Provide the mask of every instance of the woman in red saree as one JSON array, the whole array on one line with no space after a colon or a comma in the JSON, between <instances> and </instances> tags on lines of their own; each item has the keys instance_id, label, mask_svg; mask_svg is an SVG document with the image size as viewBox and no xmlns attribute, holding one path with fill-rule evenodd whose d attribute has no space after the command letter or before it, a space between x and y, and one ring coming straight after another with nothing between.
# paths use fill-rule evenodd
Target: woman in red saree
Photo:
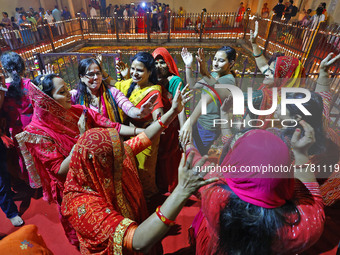
<instances>
[{"instance_id":1,"label":"woman in red saree","mask_svg":"<svg viewBox=\"0 0 340 255\"><path fill-rule=\"evenodd\" d=\"M176 187L178 178L176 169L179 164L181 157L181 153L179 148L178 133L186 118L184 109L179 115L171 124L160 137L160 145L158 150L158 154L156 170L156 183L160 191L171 191ZM182 79L179 77L179 73L175 61L167 50L166 48L160 47L155 49L155 50L152 54L155 60L158 80L158 84L162 85L162 101L164 105L164 110L165 112L169 110L171 106L171 102L179 86L181 91L184 87Z\"/></svg>"},{"instance_id":2,"label":"woman in red saree","mask_svg":"<svg viewBox=\"0 0 340 255\"><path fill-rule=\"evenodd\" d=\"M291 162L289 149L282 140L270 132L263 130L252 130L239 135L232 142L227 153L222 156L220 165L222 172L206 175L210 176L219 176L220 180L216 184L205 187L200 190L202 199L201 208L192 225L193 229L193 236L196 241L196 254L290 254L302 252L316 242L322 233L325 218L322 199L318 184L313 173L305 169L301 171L264 171L264 166L275 168L289 169ZM302 125L305 131L305 136L301 136L301 130L297 130L292 140L293 151L295 158L295 164L304 164L308 162L308 156L305 151L315 141L313 130L305 121ZM260 171L248 171L257 167ZM196 150L192 146L189 151ZM294 177L299 180L294 181Z\"/></svg>"},{"instance_id":3,"label":"woman in red saree","mask_svg":"<svg viewBox=\"0 0 340 255\"><path fill-rule=\"evenodd\" d=\"M71 96L63 80L54 74L36 77L37 82L43 90L31 83L29 91L29 95L32 100L34 108L34 113L31 123L25 127L24 132L19 133L16 137L25 160L26 165L30 178L30 183L31 187L36 188L42 187L43 191L44 199L49 202L57 203L59 211L62 199L62 194L64 187L65 177L68 171L73 147L81 134L78 124L85 127L81 129L96 127L109 127L116 128L120 133L126 129L131 132L125 135L132 135L136 130L129 127L122 127L120 124L112 122L98 113L84 106L77 105L71 106ZM77 244L77 239L69 223L62 216L61 219L65 232L71 243Z\"/></svg>"},{"instance_id":4,"label":"woman in red saree","mask_svg":"<svg viewBox=\"0 0 340 255\"><path fill-rule=\"evenodd\" d=\"M174 99L173 107L156 122L151 125L141 134L125 142L121 140L115 129L93 129L86 132L78 141L74 150L65 187L62 211L75 228L80 241L80 251L84 254L139 254L138 251L147 253L151 248L165 234L190 195L202 185L216 181L216 178L202 180L206 174L190 170L193 154L188 157L186 164L184 156L179 167L179 183L173 192L158 210L164 214L162 223L159 213L154 213L149 218L141 184L138 174L135 156L151 144L150 139L158 136L171 122L183 108L182 102L177 100L178 95ZM203 165L204 160L197 163L196 168ZM152 250L150 254L160 254ZM179 89L176 94L180 94Z\"/></svg>"},{"instance_id":5,"label":"woman in red saree","mask_svg":"<svg viewBox=\"0 0 340 255\"><path fill-rule=\"evenodd\" d=\"M235 26L235 27L239 27L241 22L242 22L244 13L245 13L245 7L243 6L243 2L241 2L239 7L236 13Z\"/></svg>"}]
</instances>

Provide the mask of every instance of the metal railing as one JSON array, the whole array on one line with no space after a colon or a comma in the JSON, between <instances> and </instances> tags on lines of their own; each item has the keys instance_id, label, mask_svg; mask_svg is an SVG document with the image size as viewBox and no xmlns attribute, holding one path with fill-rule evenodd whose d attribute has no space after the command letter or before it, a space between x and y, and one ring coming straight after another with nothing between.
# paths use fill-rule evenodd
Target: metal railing
<instances>
[{"instance_id":1,"label":"metal railing","mask_svg":"<svg viewBox=\"0 0 340 255\"><path fill-rule=\"evenodd\" d=\"M258 43L268 57L276 51L281 51L288 55L294 56L300 59L304 65L309 78L306 84L312 91L315 87L315 82L318 76L318 71L321 60L331 52L338 54L340 50L340 26L336 24L328 25L321 23L314 29L278 22L271 19L258 19L254 17L244 16L240 23L236 22L236 13L189 13L182 15L164 14L162 25L162 29L158 26L153 15L148 13L138 16L124 18L116 14L112 17L103 17L82 19L78 18L65 21L38 26L36 31L26 28L17 30L11 29L1 29L0 44L7 44L7 49L15 50L23 56L33 75L33 53L41 53L43 63L56 63L62 76L71 86L77 79L77 63L73 63L84 57L94 56L91 54L61 53L61 55L50 55L50 53L64 50L68 46L73 46L83 42L91 42L98 41L110 43L115 42L154 42L158 43L171 42L189 42L198 43L203 41L214 42L222 41L227 43L233 42L237 39L244 39L248 43L250 29L254 29L254 20L259 20L259 34ZM260 74L256 67L250 73L248 61L244 60L243 69L239 71L239 87L255 86ZM332 112L337 115L339 121L340 89L340 63L331 68L333 79L331 89L334 93L334 99L331 106L336 110ZM115 77L114 62L115 54L104 53L104 64L111 75ZM252 79L247 79L245 84L245 76Z\"/></svg>"}]
</instances>

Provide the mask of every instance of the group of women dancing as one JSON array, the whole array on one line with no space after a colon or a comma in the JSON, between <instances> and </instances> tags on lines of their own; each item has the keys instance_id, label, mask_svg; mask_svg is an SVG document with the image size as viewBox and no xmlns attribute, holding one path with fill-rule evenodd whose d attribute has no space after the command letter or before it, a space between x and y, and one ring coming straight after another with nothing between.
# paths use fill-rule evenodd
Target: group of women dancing
<instances>
[{"instance_id":1,"label":"group of women dancing","mask_svg":"<svg viewBox=\"0 0 340 255\"><path fill-rule=\"evenodd\" d=\"M202 78L197 82L193 76L194 55L183 47L182 53L188 86L184 84L174 60L165 48L157 48L153 53L139 52L132 58L130 67L123 63L116 63L124 79L117 82L103 70L100 58L81 59L78 68L79 81L75 90L69 91L63 79L47 66L45 72L31 81L23 77L25 66L21 57L13 52L2 53L1 62L8 78L1 76L0 107L7 122L0 140L1 151L15 150L21 177L33 188L42 188L44 200L57 204L61 222L68 240L84 254L163 254L159 241L175 223L175 219L192 194L201 199L201 207L189 231L191 244L197 254L295 254L306 250L318 241L322 234L325 221L325 206L333 206L339 199L339 176L335 172L320 180L307 165L338 164L340 140L334 130L329 127L330 85L328 70L340 57L329 55L322 61L315 91L311 92L311 99L302 105L313 115L305 115L296 105L288 105L287 115L282 115L280 109L273 113L276 119L297 121L297 127L271 127L232 129L227 125L213 126L213 119L229 119L232 102L230 91L218 88L216 84L238 85L233 67L238 53L231 46L223 46L216 53L212 62L212 71L208 70L203 49L198 50L196 58ZM253 107L263 110L268 109L273 105L272 88L303 87L305 75L301 62L294 57L274 55L268 62L256 42L258 25L250 37L257 66L265 77L260 88L252 93ZM13 201L7 169L9 165L1 152L0 200L2 209L15 227L24 224ZM197 105L188 119L183 109L192 97L192 89L202 89L202 98L208 102L206 115L201 115L201 102ZM294 166L303 170L277 173L265 172L241 172L243 166ZM217 139L223 141L218 166L224 170L231 166L238 171L208 171L217 167L206 154ZM153 213L147 209L156 194L169 192L167 198ZM256 118L260 121L264 116L255 116L246 108L243 119ZM287 98L303 98L305 94L291 93ZM249 95L244 93L246 107Z\"/></svg>"}]
</instances>

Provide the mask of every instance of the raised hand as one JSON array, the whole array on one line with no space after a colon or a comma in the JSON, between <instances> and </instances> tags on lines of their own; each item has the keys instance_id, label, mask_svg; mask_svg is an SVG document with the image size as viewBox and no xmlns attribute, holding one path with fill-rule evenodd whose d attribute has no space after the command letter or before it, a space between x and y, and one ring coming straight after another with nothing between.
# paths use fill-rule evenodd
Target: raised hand
<instances>
[{"instance_id":1,"label":"raised hand","mask_svg":"<svg viewBox=\"0 0 340 255\"><path fill-rule=\"evenodd\" d=\"M334 53L329 53L326 58L323 59L320 64L320 71L328 72L329 68L337 61L340 59L340 54L336 55L338 56L333 57L334 55Z\"/></svg>"},{"instance_id":2,"label":"raised hand","mask_svg":"<svg viewBox=\"0 0 340 255\"><path fill-rule=\"evenodd\" d=\"M255 44L256 43L256 39L258 35L258 21L255 21L255 27L254 31L252 30L250 30L250 39L249 39L252 44Z\"/></svg>"},{"instance_id":3,"label":"raised hand","mask_svg":"<svg viewBox=\"0 0 340 255\"><path fill-rule=\"evenodd\" d=\"M197 52L196 60L197 58L200 73L204 76L206 76L210 78L211 76L207 68L207 66L205 60L205 56L203 48L199 48Z\"/></svg>"},{"instance_id":4,"label":"raised hand","mask_svg":"<svg viewBox=\"0 0 340 255\"><path fill-rule=\"evenodd\" d=\"M292 137L291 142L292 151L296 154L303 155L308 155L308 149L313 145L315 141L315 137L314 130L306 121L302 120L298 123L303 127L304 131L305 131L304 136L301 137L301 131L300 129L296 129Z\"/></svg>"},{"instance_id":5,"label":"raised hand","mask_svg":"<svg viewBox=\"0 0 340 255\"><path fill-rule=\"evenodd\" d=\"M129 72L129 68L128 64L121 61L120 61L116 64L116 68L121 74L124 78L128 78Z\"/></svg>"},{"instance_id":6,"label":"raised hand","mask_svg":"<svg viewBox=\"0 0 340 255\"><path fill-rule=\"evenodd\" d=\"M52 74L56 73L54 71L54 66L50 64L46 65L45 64L45 68L42 70L42 74L45 75Z\"/></svg>"},{"instance_id":7,"label":"raised hand","mask_svg":"<svg viewBox=\"0 0 340 255\"><path fill-rule=\"evenodd\" d=\"M231 110L232 106L233 100L232 96L228 96L223 102L223 103L220 108L221 114L223 113L224 114L229 114L227 113Z\"/></svg>"},{"instance_id":8,"label":"raised hand","mask_svg":"<svg viewBox=\"0 0 340 255\"><path fill-rule=\"evenodd\" d=\"M172 106L171 108L178 114L182 111L185 105L192 97L190 94L192 91L193 90L185 91L189 88L189 84L187 84L180 92L180 88L182 85L182 83L180 83L177 88L177 90L175 96L172 101Z\"/></svg>"},{"instance_id":9,"label":"raised hand","mask_svg":"<svg viewBox=\"0 0 340 255\"><path fill-rule=\"evenodd\" d=\"M102 54L97 54L95 57L95 58L99 64L101 66L102 66L103 58Z\"/></svg>"},{"instance_id":10,"label":"raised hand","mask_svg":"<svg viewBox=\"0 0 340 255\"><path fill-rule=\"evenodd\" d=\"M149 115L152 111L154 107L157 103L155 105L155 103L157 99L158 95L154 94L156 95L151 96L144 104L143 103L140 109L139 108L140 112L138 115L140 118L143 118Z\"/></svg>"},{"instance_id":11,"label":"raised hand","mask_svg":"<svg viewBox=\"0 0 340 255\"><path fill-rule=\"evenodd\" d=\"M192 53L191 53L186 49L188 48L183 47L182 50L181 54L183 61L185 64L185 66L190 67L192 66L193 61L193 57Z\"/></svg>"},{"instance_id":12,"label":"raised hand","mask_svg":"<svg viewBox=\"0 0 340 255\"><path fill-rule=\"evenodd\" d=\"M184 194L188 196L195 193L199 188L206 185L217 181L218 179L217 177L205 180L204 178L209 171L201 171L202 167L206 162L207 156L202 157L199 161L194 167L192 163L194 158L194 152L191 152L186 160L185 153L183 153L178 170L178 187L182 189ZM209 167L204 168L204 170L208 170L215 164L210 164Z\"/></svg>"}]
</instances>

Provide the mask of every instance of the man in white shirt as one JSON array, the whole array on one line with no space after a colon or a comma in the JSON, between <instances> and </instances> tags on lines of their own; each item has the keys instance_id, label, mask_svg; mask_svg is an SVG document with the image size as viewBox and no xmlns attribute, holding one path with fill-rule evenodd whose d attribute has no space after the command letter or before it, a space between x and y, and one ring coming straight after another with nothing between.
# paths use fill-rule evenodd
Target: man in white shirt
<instances>
[{"instance_id":1,"label":"man in white shirt","mask_svg":"<svg viewBox=\"0 0 340 255\"><path fill-rule=\"evenodd\" d=\"M53 16L50 10L47 10L45 16L44 14L44 18L48 23L51 29L51 31L54 36L57 35L57 29L56 29L54 21L55 21ZM47 26L44 28L46 29L46 33L49 35L50 32Z\"/></svg>"},{"instance_id":2,"label":"man in white shirt","mask_svg":"<svg viewBox=\"0 0 340 255\"><path fill-rule=\"evenodd\" d=\"M50 11L48 10L47 9L45 16L44 14L44 19L46 19L49 24L52 25L53 25L54 19L54 18Z\"/></svg>"}]
</instances>

